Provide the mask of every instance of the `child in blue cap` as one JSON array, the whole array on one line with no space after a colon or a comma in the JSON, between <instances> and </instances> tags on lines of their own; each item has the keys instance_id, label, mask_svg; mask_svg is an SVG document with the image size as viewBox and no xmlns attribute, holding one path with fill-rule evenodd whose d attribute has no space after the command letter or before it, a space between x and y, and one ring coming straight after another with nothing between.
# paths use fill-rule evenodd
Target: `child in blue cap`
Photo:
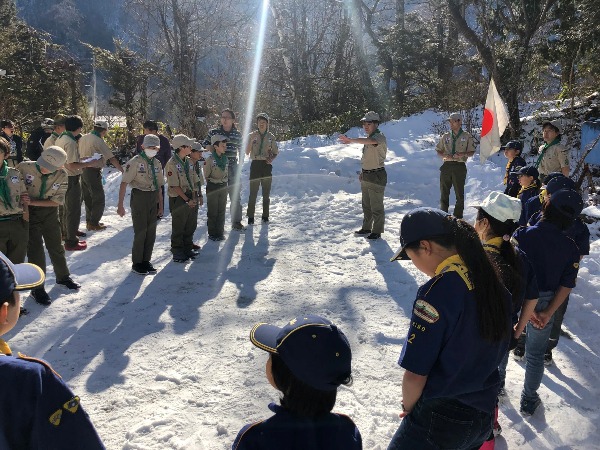
<instances>
[{"instance_id":1,"label":"child in blue cap","mask_svg":"<svg viewBox=\"0 0 600 450\"><path fill-rule=\"evenodd\" d=\"M521 188L516 196L521 200L522 206L522 212L518 223L521 227L527 225L525 209L528 200L539 195L540 191L541 183L539 179L539 171L533 166L525 166L520 169L518 173L518 178Z\"/></svg>"},{"instance_id":2,"label":"child in blue cap","mask_svg":"<svg viewBox=\"0 0 600 450\"><path fill-rule=\"evenodd\" d=\"M89 418L81 406L79 397L75 396L53 369L44 361L23 355L13 356L10 348L4 340L0 339L0 449L92 450L105 449ZM32 289L42 285L45 278L44 273L38 266L28 263L14 264L0 251L0 336L6 334L16 325L19 316L20 298L19 291Z\"/></svg>"},{"instance_id":3,"label":"child in blue cap","mask_svg":"<svg viewBox=\"0 0 600 450\"><path fill-rule=\"evenodd\" d=\"M392 259L411 260L417 269L432 278L419 288L414 304L409 328L398 364L405 369L402 385L402 421L387 450L448 448L459 449L477 449L490 436L500 381L498 367L507 350L511 332L511 296L501 283L474 228L466 222L436 208L418 208L409 212L402 220L400 231L401 246Z\"/></svg>"},{"instance_id":4,"label":"child in blue cap","mask_svg":"<svg viewBox=\"0 0 600 450\"><path fill-rule=\"evenodd\" d=\"M505 171L503 183L506 187L504 193L505 194L516 198L520 190L520 186L518 176L518 172L522 167L526 166L526 161L521 156L523 146L521 142L517 141L509 141L503 149L505 156L508 160Z\"/></svg>"},{"instance_id":5,"label":"child in blue cap","mask_svg":"<svg viewBox=\"0 0 600 450\"><path fill-rule=\"evenodd\" d=\"M303 450L357 450L362 449L362 439L357 427L348 416L331 412L335 404L337 389L341 384L348 385L351 381L351 351L349 343L343 332L328 320L312 314L295 318L282 327L261 323L254 326L250 334L250 340L256 346L270 354L266 366L266 375L270 384L282 393L279 405L269 403L269 409L275 414L266 420L246 425L239 431L231 450L270 449Z\"/></svg>"}]
</instances>

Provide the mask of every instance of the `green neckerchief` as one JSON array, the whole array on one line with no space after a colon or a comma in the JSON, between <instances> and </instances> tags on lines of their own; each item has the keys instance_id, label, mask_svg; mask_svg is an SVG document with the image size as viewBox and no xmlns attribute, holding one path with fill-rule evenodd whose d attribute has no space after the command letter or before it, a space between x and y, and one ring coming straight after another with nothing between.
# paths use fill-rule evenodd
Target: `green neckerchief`
<instances>
[{"instance_id":1,"label":"green neckerchief","mask_svg":"<svg viewBox=\"0 0 600 450\"><path fill-rule=\"evenodd\" d=\"M538 168L545 154L546 150L552 146L560 143L560 138L556 137L553 141L549 143L545 143L539 156L536 162L535 167Z\"/></svg>"},{"instance_id":2,"label":"green neckerchief","mask_svg":"<svg viewBox=\"0 0 600 450\"><path fill-rule=\"evenodd\" d=\"M140 154L140 155L148 164L150 172L151 171L153 179L153 183L156 190L158 191L158 183L156 173L154 169L154 158L148 158L144 150Z\"/></svg>"},{"instance_id":3,"label":"green neckerchief","mask_svg":"<svg viewBox=\"0 0 600 450\"><path fill-rule=\"evenodd\" d=\"M193 187L189 174L189 164L186 164L179 156L177 152L175 152L174 155L175 159L183 166L184 171L188 184L189 188L193 191Z\"/></svg>"},{"instance_id":4,"label":"green neckerchief","mask_svg":"<svg viewBox=\"0 0 600 450\"><path fill-rule=\"evenodd\" d=\"M103 139L101 135L95 130L94 130L90 133L92 134L102 139Z\"/></svg>"},{"instance_id":5,"label":"green neckerchief","mask_svg":"<svg viewBox=\"0 0 600 450\"><path fill-rule=\"evenodd\" d=\"M47 180L50 174L43 174L40 167L37 162L36 162L35 166L41 175L41 185L39 195L39 199L43 201L46 192L46 188Z\"/></svg>"},{"instance_id":6,"label":"green neckerchief","mask_svg":"<svg viewBox=\"0 0 600 450\"><path fill-rule=\"evenodd\" d=\"M12 208L11 195L9 187L6 179L8 172L8 165L6 160L4 160L2 167L0 170L0 197L2 200L5 208L8 209Z\"/></svg>"},{"instance_id":7,"label":"green neckerchief","mask_svg":"<svg viewBox=\"0 0 600 450\"><path fill-rule=\"evenodd\" d=\"M262 151L265 137L268 132L268 130L263 134L261 134L259 130L258 133L261 138L258 154L258 156L262 156Z\"/></svg>"},{"instance_id":8,"label":"green neckerchief","mask_svg":"<svg viewBox=\"0 0 600 450\"><path fill-rule=\"evenodd\" d=\"M379 132L381 131L377 128L374 132L369 135L368 134L368 138L371 138L377 134L381 133Z\"/></svg>"},{"instance_id":9,"label":"green neckerchief","mask_svg":"<svg viewBox=\"0 0 600 450\"><path fill-rule=\"evenodd\" d=\"M54 131L53 130L52 135L58 138L60 135Z\"/></svg>"},{"instance_id":10,"label":"green neckerchief","mask_svg":"<svg viewBox=\"0 0 600 450\"><path fill-rule=\"evenodd\" d=\"M451 131L452 141L452 148L451 153L453 156L456 152L456 142L463 131L462 128L460 128L456 136L455 136L453 131Z\"/></svg>"},{"instance_id":11,"label":"green neckerchief","mask_svg":"<svg viewBox=\"0 0 600 450\"><path fill-rule=\"evenodd\" d=\"M217 154L215 150L212 150L212 155L216 162L218 167L223 171L225 171L226 166L227 162L227 158L226 154L224 154L220 156Z\"/></svg>"},{"instance_id":12,"label":"green neckerchief","mask_svg":"<svg viewBox=\"0 0 600 450\"><path fill-rule=\"evenodd\" d=\"M64 131L60 136L60 137L65 136L67 136L71 138L72 140L77 141L75 137L72 133L73 132L68 131Z\"/></svg>"}]
</instances>

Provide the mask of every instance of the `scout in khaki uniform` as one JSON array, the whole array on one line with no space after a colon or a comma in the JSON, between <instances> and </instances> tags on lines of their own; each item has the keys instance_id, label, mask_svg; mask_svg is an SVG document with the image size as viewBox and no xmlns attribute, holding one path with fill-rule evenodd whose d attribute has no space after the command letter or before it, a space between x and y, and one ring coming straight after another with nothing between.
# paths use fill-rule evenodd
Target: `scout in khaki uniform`
<instances>
[{"instance_id":1,"label":"scout in khaki uniform","mask_svg":"<svg viewBox=\"0 0 600 450\"><path fill-rule=\"evenodd\" d=\"M462 117L459 113L454 113L449 116L448 120L450 125L451 131L444 134L436 147L436 151L438 155L443 161L440 171L440 209L446 212L449 210L449 203L450 189L454 188L456 198L456 202L453 215L458 218L462 218L464 209L464 189L467 171L466 162L468 158L474 155L475 151L473 139L469 133L462 130Z\"/></svg>"},{"instance_id":2,"label":"scout in khaki uniform","mask_svg":"<svg viewBox=\"0 0 600 450\"><path fill-rule=\"evenodd\" d=\"M160 140L158 136L150 134L144 137L142 147L143 151L128 161L124 168L119 193L119 198L117 212L122 218L125 214L124 201L127 184L132 186L130 203L134 232L134 237L132 251L132 271L142 275L155 274L157 271L150 262L155 241L158 217L163 211L163 200L161 188L164 184L164 180L161 163L155 157L160 147Z\"/></svg>"},{"instance_id":3,"label":"scout in khaki uniform","mask_svg":"<svg viewBox=\"0 0 600 450\"><path fill-rule=\"evenodd\" d=\"M80 133L83 126L83 121L78 115L68 116L65 120L65 130L56 141L56 145L62 148L67 154L67 161L64 166L68 176L68 185L65 197L65 206L64 227L66 232L64 250L72 251L85 250L87 247L87 242L78 240L78 230L81 213L81 174L84 168L91 167L98 167L99 163L97 160L84 163L80 161L77 137Z\"/></svg>"},{"instance_id":4,"label":"scout in khaki uniform","mask_svg":"<svg viewBox=\"0 0 600 450\"><path fill-rule=\"evenodd\" d=\"M27 252L28 261L40 267L46 274L46 261L44 249L44 243L51 259L56 277L56 283L65 286L70 289L80 289L80 285L71 279L65 256L65 251L61 241L61 232L58 214L58 207L63 204L67 187L67 175L63 168L67 156L63 149L57 146L52 146L43 151L37 161L24 161L17 167L21 173L30 198L29 211L29 238ZM31 292L32 297L39 303L46 306L51 304L51 300L42 283L41 287L34 288Z\"/></svg>"},{"instance_id":5,"label":"scout in khaki uniform","mask_svg":"<svg viewBox=\"0 0 600 450\"><path fill-rule=\"evenodd\" d=\"M0 138L0 250L15 264L24 262L27 251L28 234L29 224L28 209L29 199L21 173L17 169L9 167L5 157L10 154L10 145L4 138Z\"/></svg>"},{"instance_id":6,"label":"scout in khaki uniform","mask_svg":"<svg viewBox=\"0 0 600 450\"><path fill-rule=\"evenodd\" d=\"M57 114L53 120L54 124L54 128L52 133L45 141L43 146L44 150L51 146L55 145L56 141L65 130L65 124L66 116L62 114Z\"/></svg>"},{"instance_id":7,"label":"scout in khaki uniform","mask_svg":"<svg viewBox=\"0 0 600 450\"><path fill-rule=\"evenodd\" d=\"M92 132L82 136L78 143L80 159L84 160L99 155L101 160L98 163L101 167L87 167L83 169L81 179L83 198L85 204L86 216L86 226L88 231L103 231L107 226L100 222L105 206L105 195L102 180L102 169L108 161L122 173L123 169L120 164L117 158L113 155L112 151L105 142L104 138L108 132L108 123L105 121L96 121Z\"/></svg>"},{"instance_id":8,"label":"scout in khaki uniform","mask_svg":"<svg viewBox=\"0 0 600 450\"><path fill-rule=\"evenodd\" d=\"M545 144L539 147L539 155L535 165L538 170L540 176L540 180L543 181L547 175L553 172L559 172L568 178L570 173L568 153L566 147L561 144L561 126L559 120L549 121L543 123L543 137Z\"/></svg>"},{"instance_id":9,"label":"scout in khaki uniform","mask_svg":"<svg viewBox=\"0 0 600 450\"><path fill-rule=\"evenodd\" d=\"M192 145L192 150L189 156L193 163L194 170L198 178L198 194L197 198L199 207L204 204L204 200L201 188L204 183L204 179L202 171L202 168L204 164L204 159L202 154L203 148L201 143L195 142ZM196 244L192 244L192 250L199 250L200 246Z\"/></svg>"},{"instance_id":10,"label":"scout in khaki uniform","mask_svg":"<svg viewBox=\"0 0 600 450\"><path fill-rule=\"evenodd\" d=\"M249 136L249 140L245 155L249 155L251 160L250 175L250 192L247 210L248 224L254 224L255 206L259 188L262 186L263 205L262 222L268 222L269 218L270 194L272 179L272 162L278 154L278 149L274 135L268 131L269 119L267 113L261 113L256 117L258 130L253 131Z\"/></svg>"},{"instance_id":11,"label":"scout in khaki uniform","mask_svg":"<svg viewBox=\"0 0 600 450\"><path fill-rule=\"evenodd\" d=\"M174 136L171 143L174 150L173 156L169 160L165 166L168 188L169 206L172 216L171 250L174 262L184 262L197 256L198 252L192 249L193 243L193 235L197 227L198 203L198 178L194 169L193 162L188 156L191 152L194 141L181 133Z\"/></svg>"},{"instance_id":12,"label":"scout in khaki uniform","mask_svg":"<svg viewBox=\"0 0 600 450\"><path fill-rule=\"evenodd\" d=\"M209 239L215 241L220 241L225 239L224 234L225 214L227 199L228 159L225 153L227 146L227 138L222 135L212 135L211 142L212 149L211 156L206 159L204 170L204 175L206 180L207 212L207 223Z\"/></svg>"},{"instance_id":13,"label":"scout in khaki uniform","mask_svg":"<svg viewBox=\"0 0 600 450\"><path fill-rule=\"evenodd\" d=\"M385 214L384 207L384 192L387 181L387 175L384 165L387 152L387 142L385 137L378 128L380 117L377 113L370 111L361 120L363 128L368 137L351 139L344 135L340 135L339 140L345 144L356 143L363 144L361 164L362 169L358 176L361 183L363 217L363 226L354 233L361 236L366 235L368 239L374 240L379 239L384 231Z\"/></svg>"}]
</instances>

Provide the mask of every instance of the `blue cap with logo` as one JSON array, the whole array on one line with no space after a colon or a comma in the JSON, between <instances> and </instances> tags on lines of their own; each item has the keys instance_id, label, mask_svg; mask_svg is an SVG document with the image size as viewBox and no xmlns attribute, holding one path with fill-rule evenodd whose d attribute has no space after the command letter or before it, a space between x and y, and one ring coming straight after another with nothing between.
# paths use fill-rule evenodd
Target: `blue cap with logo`
<instances>
[{"instance_id":1,"label":"blue cap with logo","mask_svg":"<svg viewBox=\"0 0 600 450\"><path fill-rule=\"evenodd\" d=\"M583 201L581 196L576 191L568 189L561 189L551 194L550 203L552 205L561 213L566 216L573 219L579 216L579 215L583 209Z\"/></svg>"},{"instance_id":2,"label":"blue cap with logo","mask_svg":"<svg viewBox=\"0 0 600 450\"><path fill-rule=\"evenodd\" d=\"M518 175L522 175L531 176L535 178L539 178L539 173L538 169L534 166L533 165L529 165L521 168L517 173Z\"/></svg>"},{"instance_id":3,"label":"blue cap with logo","mask_svg":"<svg viewBox=\"0 0 600 450\"><path fill-rule=\"evenodd\" d=\"M409 211L404 217L401 223L400 230L400 238L401 246L390 260L390 261L410 259L405 251L406 246L416 241L433 237L447 235L452 233L451 222L454 218L452 215L439 209L427 207L421 207Z\"/></svg>"},{"instance_id":4,"label":"blue cap with logo","mask_svg":"<svg viewBox=\"0 0 600 450\"><path fill-rule=\"evenodd\" d=\"M28 263L14 264L9 260L7 256L0 252L0 301L4 301L10 297L14 291L29 290L44 284L45 279L44 271L36 265Z\"/></svg>"},{"instance_id":5,"label":"blue cap with logo","mask_svg":"<svg viewBox=\"0 0 600 450\"><path fill-rule=\"evenodd\" d=\"M315 389L325 391L331 391L336 389L351 376L351 362L352 356L349 342L343 332L328 320L316 315L305 315L293 319L284 326L280 327L264 323L257 323L250 332L250 339L253 344L265 351L279 355L285 364L296 378Z\"/></svg>"}]
</instances>

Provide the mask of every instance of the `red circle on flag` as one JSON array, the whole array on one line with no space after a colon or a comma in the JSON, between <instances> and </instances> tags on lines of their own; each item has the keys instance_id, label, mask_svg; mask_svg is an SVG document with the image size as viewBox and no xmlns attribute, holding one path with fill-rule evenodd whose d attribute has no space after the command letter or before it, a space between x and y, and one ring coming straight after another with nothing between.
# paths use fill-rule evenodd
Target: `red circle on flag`
<instances>
[{"instance_id":1,"label":"red circle on flag","mask_svg":"<svg viewBox=\"0 0 600 450\"><path fill-rule=\"evenodd\" d=\"M484 110L484 114L482 126L481 137L483 137L487 135L491 130L494 123L494 118L493 114L489 109L485 108Z\"/></svg>"}]
</instances>

